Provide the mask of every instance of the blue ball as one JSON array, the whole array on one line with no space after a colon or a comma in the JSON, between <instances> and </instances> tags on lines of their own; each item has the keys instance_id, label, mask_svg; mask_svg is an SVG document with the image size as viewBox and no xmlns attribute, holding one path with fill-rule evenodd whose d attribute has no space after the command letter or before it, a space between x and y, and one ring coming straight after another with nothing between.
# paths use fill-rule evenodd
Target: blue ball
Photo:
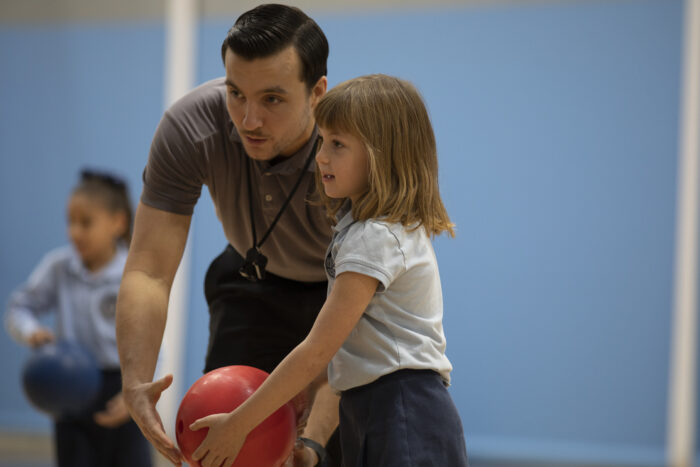
<instances>
[{"instance_id":1,"label":"blue ball","mask_svg":"<svg viewBox=\"0 0 700 467\"><path fill-rule=\"evenodd\" d=\"M86 350L75 342L63 341L48 343L35 350L24 365L22 377L24 392L31 403L38 409L56 418L69 415L76 415L82 413L92 405L100 391L101 381L101 372L94 357Z\"/></svg>"}]
</instances>

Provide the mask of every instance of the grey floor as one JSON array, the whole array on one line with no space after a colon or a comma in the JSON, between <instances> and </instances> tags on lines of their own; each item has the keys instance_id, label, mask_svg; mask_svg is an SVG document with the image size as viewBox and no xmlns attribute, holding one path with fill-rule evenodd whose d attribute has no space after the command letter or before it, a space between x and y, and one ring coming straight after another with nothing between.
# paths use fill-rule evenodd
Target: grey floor
<instances>
[{"instance_id":1,"label":"grey floor","mask_svg":"<svg viewBox=\"0 0 700 467\"><path fill-rule=\"evenodd\" d=\"M54 467L53 458L53 448L50 436L44 435L35 435L4 433L0 431L0 467ZM572 465L567 466L550 464L546 465L540 464L498 461L487 461L476 459L470 459L470 467L592 467L594 466ZM167 467L172 465L159 455L156 455L155 467Z\"/></svg>"},{"instance_id":2,"label":"grey floor","mask_svg":"<svg viewBox=\"0 0 700 467\"><path fill-rule=\"evenodd\" d=\"M37 435L9 433L0 431L0 467L54 467L53 456L54 455L52 441L50 435ZM172 465L156 454L155 467L168 467Z\"/></svg>"}]
</instances>

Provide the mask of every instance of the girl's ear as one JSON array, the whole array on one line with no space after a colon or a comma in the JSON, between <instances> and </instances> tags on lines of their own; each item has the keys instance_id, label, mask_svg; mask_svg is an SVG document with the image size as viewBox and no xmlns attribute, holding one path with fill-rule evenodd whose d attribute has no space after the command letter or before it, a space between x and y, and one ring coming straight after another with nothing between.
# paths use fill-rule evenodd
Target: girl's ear
<instances>
[{"instance_id":1,"label":"girl's ear","mask_svg":"<svg viewBox=\"0 0 700 467\"><path fill-rule=\"evenodd\" d=\"M119 211L112 214L113 226L113 230L115 239L121 238L127 233L128 225L127 215L124 211Z\"/></svg>"}]
</instances>

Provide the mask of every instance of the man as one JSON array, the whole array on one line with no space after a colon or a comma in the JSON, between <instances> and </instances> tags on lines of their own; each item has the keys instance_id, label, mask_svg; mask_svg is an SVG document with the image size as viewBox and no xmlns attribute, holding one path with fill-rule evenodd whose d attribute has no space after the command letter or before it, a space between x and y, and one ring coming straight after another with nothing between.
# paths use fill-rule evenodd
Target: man
<instances>
[{"instance_id":1,"label":"man","mask_svg":"<svg viewBox=\"0 0 700 467\"><path fill-rule=\"evenodd\" d=\"M169 291L184 248L193 210L203 185L207 186L230 246L210 266L204 285L210 309L210 336L205 372L224 365L247 364L269 372L307 335L325 298L326 288L323 260L332 229L322 207L306 202L315 189L313 159L317 136L312 110L327 88L326 69L328 42L317 24L297 8L280 5L262 5L238 17L221 48L227 77L203 84L167 110L154 137L144 176L144 188L135 218L134 233L117 303L117 335L125 398L131 414L151 443L174 464L180 465L183 457L164 431L154 406L162 391L172 383L172 375L152 383L153 374L165 324ZM313 407L295 457L296 465L320 465L325 455L323 447L337 425L337 400L320 375ZM331 465L340 465L336 454Z\"/></svg>"}]
</instances>

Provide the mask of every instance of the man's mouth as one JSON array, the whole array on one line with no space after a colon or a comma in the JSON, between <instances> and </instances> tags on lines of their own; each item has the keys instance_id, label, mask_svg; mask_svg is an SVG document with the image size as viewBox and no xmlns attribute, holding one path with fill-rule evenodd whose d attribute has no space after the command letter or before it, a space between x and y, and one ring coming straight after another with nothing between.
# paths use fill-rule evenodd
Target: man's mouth
<instances>
[{"instance_id":1,"label":"man's mouth","mask_svg":"<svg viewBox=\"0 0 700 467\"><path fill-rule=\"evenodd\" d=\"M254 145L258 145L263 143L267 141L267 138L258 136L248 135L244 135L245 140L250 144Z\"/></svg>"}]
</instances>

